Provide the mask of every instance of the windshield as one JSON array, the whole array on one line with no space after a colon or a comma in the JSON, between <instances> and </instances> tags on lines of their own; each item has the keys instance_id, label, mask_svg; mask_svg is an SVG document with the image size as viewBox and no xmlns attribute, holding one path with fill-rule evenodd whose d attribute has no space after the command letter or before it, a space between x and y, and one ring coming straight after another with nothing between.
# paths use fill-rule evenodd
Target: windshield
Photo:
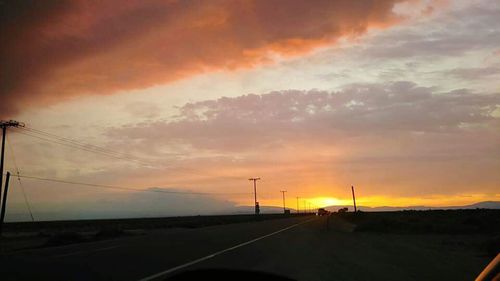
<instances>
[{"instance_id":1,"label":"windshield","mask_svg":"<svg viewBox=\"0 0 500 281\"><path fill-rule=\"evenodd\" d=\"M349 0L309 0L121 1L9 1L0 1L0 125L1 131L0 204L0 275L2 280L97 280L230 279L339 280L470 280L476 278L500 250L500 144L500 47L500 7L496 1Z\"/></svg>"}]
</instances>

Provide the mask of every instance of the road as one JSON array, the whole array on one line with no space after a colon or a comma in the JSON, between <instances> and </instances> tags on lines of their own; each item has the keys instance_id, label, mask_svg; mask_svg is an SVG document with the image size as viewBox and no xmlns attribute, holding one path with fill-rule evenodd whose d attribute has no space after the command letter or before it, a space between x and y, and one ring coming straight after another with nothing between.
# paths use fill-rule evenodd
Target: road
<instances>
[{"instance_id":1,"label":"road","mask_svg":"<svg viewBox=\"0 0 500 281\"><path fill-rule=\"evenodd\" d=\"M326 228L326 219L313 217L292 218L214 226L192 229L170 229L144 235L97 242L18 252L0 257L0 280L162 280L185 271L210 268L219 268L252 270L272 273L298 280L471 280L488 261L468 251L459 252L442 246L443 239L461 239L460 237L383 235L360 233L350 233Z\"/></svg>"}]
</instances>

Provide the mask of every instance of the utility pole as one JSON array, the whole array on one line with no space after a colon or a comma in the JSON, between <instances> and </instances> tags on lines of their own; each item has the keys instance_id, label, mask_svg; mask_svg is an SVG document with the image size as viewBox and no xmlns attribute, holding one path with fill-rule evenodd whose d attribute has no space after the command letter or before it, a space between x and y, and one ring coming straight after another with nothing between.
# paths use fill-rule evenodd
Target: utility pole
<instances>
[{"instance_id":1,"label":"utility pole","mask_svg":"<svg viewBox=\"0 0 500 281\"><path fill-rule=\"evenodd\" d=\"M6 176L5 188L2 200L2 204L0 214L0 239L1 239L4 221L5 215L6 207L8 192L10 177L10 172L8 172L7 171Z\"/></svg>"},{"instance_id":2,"label":"utility pole","mask_svg":"<svg viewBox=\"0 0 500 281\"><path fill-rule=\"evenodd\" d=\"M252 181L253 181L254 193L254 199L255 209L255 213L257 216L260 212L260 209L257 201L256 190L256 181L261 179L259 178L261 177L256 177L258 178L250 178L247 180Z\"/></svg>"},{"instance_id":3,"label":"utility pole","mask_svg":"<svg viewBox=\"0 0 500 281\"><path fill-rule=\"evenodd\" d=\"M25 127L24 123L18 122L19 121L9 120L10 121L1 120L0 122L0 126L2 129L2 140L0 156L0 198L1 198L3 183L4 163L5 142L6 141L7 127Z\"/></svg>"},{"instance_id":4,"label":"utility pole","mask_svg":"<svg viewBox=\"0 0 500 281\"><path fill-rule=\"evenodd\" d=\"M297 209L296 211L298 215L299 211L299 197L296 197Z\"/></svg>"},{"instance_id":5,"label":"utility pole","mask_svg":"<svg viewBox=\"0 0 500 281\"><path fill-rule=\"evenodd\" d=\"M354 208L354 212L358 211L357 210L356 203L355 195L354 186L351 186L353 201Z\"/></svg>"},{"instance_id":6,"label":"utility pole","mask_svg":"<svg viewBox=\"0 0 500 281\"><path fill-rule=\"evenodd\" d=\"M279 192L283 193L282 194L283 200L283 211L285 215L286 212L285 197L285 193L288 191L284 190Z\"/></svg>"}]
</instances>

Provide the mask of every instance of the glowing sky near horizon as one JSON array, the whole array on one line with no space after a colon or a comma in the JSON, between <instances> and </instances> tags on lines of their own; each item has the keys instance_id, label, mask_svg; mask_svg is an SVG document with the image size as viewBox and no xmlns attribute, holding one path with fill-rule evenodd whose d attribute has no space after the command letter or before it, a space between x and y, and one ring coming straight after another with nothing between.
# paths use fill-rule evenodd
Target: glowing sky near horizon
<instances>
[{"instance_id":1,"label":"glowing sky near horizon","mask_svg":"<svg viewBox=\"0 0 500 281\"><path fill-rule=\"evenodd\" d=\"M224 193L252 193L249 177L261 176L258 186L260 205L281 206L281 190L286 189L290 208L295 208L295 198L300 197L318 205L345 204L350 202L350 186L355 184L359 193L359 203L366 206L457 205L500 199L500 5L495 1L286 1L220 1L56 1L6 1L1 3L0 92L0 118L21 120L30 127L133 155L151 164L146 165L114 159L49 143L13 132L8 136L12 149L7 150L7 170L15 171L12 153L22 174L59 179L147 189L154 187L177 190ZM132 206L136 201L147 208L148 200L134 193L104 191L25 180L24 184L35 210L60 213L75 204L95 209ZM252 205L253 195L228 195L193 202L199 212L235 205ZM25 213L21 192L14 182L12 213Z\"/></svg>"}]
</instances>

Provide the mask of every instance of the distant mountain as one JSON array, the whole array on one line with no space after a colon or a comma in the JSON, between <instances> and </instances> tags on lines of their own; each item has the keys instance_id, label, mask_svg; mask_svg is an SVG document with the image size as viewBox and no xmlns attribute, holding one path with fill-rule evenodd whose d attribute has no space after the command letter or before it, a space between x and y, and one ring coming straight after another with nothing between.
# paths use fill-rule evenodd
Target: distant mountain
<instances>
[{"instance_id":1,"label":"distant mountain","mask_svg":"<svg viewBox=\"0 0 500 281\"><path fill-rule=\"evenodd\" d=\"M485 202L480 202L469 205L459 206L430 207L428 206L409 206L401 207L387 206L373 207L361 206L357 206L357 209L360 210L370 212L370 211L375 212L391 211L410 210L437 210L460 209L474 209L478 208L483 209L500 209L500 201L483 201ZM338 211L338 209L346 207L352 211L354 207L351 205L338 205L334 206L329 206L324 208L330 211Z\"/></svg>"},{"instance_id":2,"label":"distant mountain","mask_svg":"<svg viewBox=\"0 0 500 281\"><path fill-rule=\"evenodd\" d=\"M482 201L484 202L480 202L469 205L464 206L460 206L448 207L450 209L474 209L478 208L489 209L500 209L500 201Z\"/></svg>"},{"instance_id":3,"label":"distant mountain","mask_svg":"<svg viewBox=\"0 0 500 281\"><path fill-rule=\"evenodd\" d=\"M389 206L372 207L362 206L357 206L357 209L367 212L385 212L390 211L413 210L430 210L453 209L474 209L478 208L483 209L500 209L500 201L483 201L485 202L480 202L469 205L459 206L431 207L427 206L405 206L401 207ZM218 214L254 214L254 206L237 206L215 213ZM260 209L262 214L283 213L283 208L274 206L261 206ZM326 207L324 208L330 211L337 211L342 208L346 207L350 211L354 210L352 205L335 205ZM287 208L293 213L297 210L291 208Z\"/></svg>"},{"instance_id":4,"label":"distant mountain","mask_svg":"<svg viewBox=\"0 0 500 281\"><path fill-rule=\"evenodd\" d=\"M223 213L232 214L253 214L255 210L253 206L236 206L236 207L228 209ZM281 213L283 213L283 209L282 207L270 206L260 206L260 212L264 214Z\"/></svg>"}]
</instances>

